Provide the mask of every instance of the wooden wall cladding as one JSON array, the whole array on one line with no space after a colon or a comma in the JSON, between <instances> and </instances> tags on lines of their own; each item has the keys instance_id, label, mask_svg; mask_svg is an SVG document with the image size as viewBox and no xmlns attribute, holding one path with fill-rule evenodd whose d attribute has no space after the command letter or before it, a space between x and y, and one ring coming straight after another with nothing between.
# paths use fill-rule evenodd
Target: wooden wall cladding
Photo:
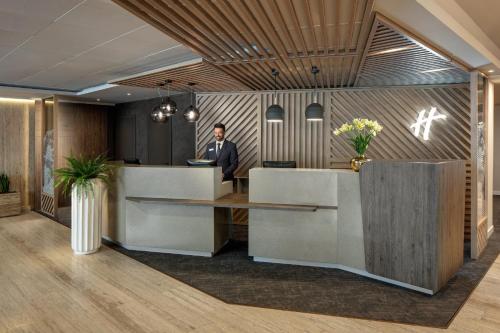
<instances>
[{"instance_id":1,"label":"wooden wall cladding","mask_svg":"<svg viewBox=\"0 0 500 333\"><path fill-rule=\"evenodd\" d=\"M35 116L34 114L35 121L35 127L34 134L35 138L34 147L34 203L33 208L36 210L41 210L42 206L42 195L41 197L43 182L43 134L45 130L44 125L44 105L42 100L35 100Z\"/></svg>"},{"instance_id":2,"label":"wooden wall cladding","mask_svg":"<svg viewBox=\"0 0 500 333\"><path fill-rule=\"evenodd\" d=\"M368 157L375 159L456 159L471 160L471 135L469 107L470 103L469 85L457 85L455 86L438 87L386 88L350 90L336 90L330 95L331 101L331 109L330 130L332 131L343 123L359 117L363 118L376 119L384 128L380 135L374 139L368 150ZM410 126L416 122L419 113L423 110L430 111L431 107L436 107L437 113L447 115L446 120L433 120L429 140L423 140L421 133L418 138L414 136ZM348 141L343 137L331 135L330 152L330 163L348 161L354 153Z\"/></svg>"},{"instance_id":3,"label":"wooden wall cladding","mask_svg":"<svg viewBox=\"0 0 500 333\"><path fill-rule=\"evenodd\" d=\"M34 103L27 102L7 101L0 101L0 173L4 172L9 176L11 185L11 190L20 192L22 205L25 209L32 207L34 201L33 182L34 184L33 173L34 150L30 148L30 144L33 140L34 136L34 130L31 119L34 117Z\"/></svg>"},{"instance_id":4,"label":"wooden wall cladding","mask_svg":"<svg viewBox=\"0 0 500 333\"><path fill-rule=\"evenodd\" d=\"M205 152L206 146L210 141L214 140L213 133L213 128L214 124L220 122L225 124L226 128L226 136L228 140L236 142L238 147L239 159L239 167L234 175L242 175L247 174L249 169L260 164L259 148L260 138L260 106L258 102L258 96L255 94L202 94L197 96L197 105L200 110L200 118L197 123L196 134L196 152L198 157L202 157Z\"/></svg>"},{"instance_id":5,"label":"wooden wall cladding","mask_svg":"<svg viewBox=\"0 0 500 333\"><path fill-rule=\"evenodd\" d=\"M381 134L373 140L368 152L369 157L375 159L457 159L470 160L470 116L469 111L470 97L468 84L442 86L356 89L319 90L319 101L324 105L326 122L307 122L304 115L305 107L312 102L313 91L278 91L278 100L285 110L285 120L282 124L265 122L265 111L272 102L272 92L254 93L198 94L197 98L201 116L197 126L197 150L199 155L203 152L207 143L212 139L212 127L215 122L225 122L228 128L228 134L239 133L240 137L254 139L245 141L254 144L241 146L240 150L254 151L254 162L268 159L283 160L296 159L300 166L313 168L332 167L348 162L355 153L346 138L333 136L333 130L346 122L359 117L378 120L384 128ZM417 119L419 113L423 110L429 111L431 107L436 107L437 113L447 115L446 120L435 120L432 124L429 141L423 140L422 136L415 137L410 127ZM254 124L256 128L252 128L249 124Z\"/></svg>"},{"instance_id":6,"label":"wooden wall cladding","mask_svg":"<svg viewBox=\"0 0 500 333\"><path fill-rule=\"evenodd\" d=\"M201 117L196 131L197 155L202 157L207 143L213 139L212 130L213 124L219 121L225 123L228 128L228 138L237 142L242 162L237 175L247 174L249 168L261 165L262 160L296 160L299 167L318 168L348 167L348 162L356 154L345 137L335 137L332 131L343 123L358 117L364 117L377 120L385 127L381 134L373 141L368 151L368 157L375 159L457 159L466 160L466 185L465 238L470 239L471 202L470 173L470 100L469 85L445 85L447 86L320 90L319 99L325 109L325 121L317 123L308 123L305 119L304 113L306 105L312 101L312 91L278 91L278 99L285 111L285 121L281 124L268 124L265 120L265 110L272 101L272 92L212 94L196 94ZM436 107L438 113L447 115L447 120L435 120L432 124L429 141L415 137L410 127L422 110L428 110L432 107Z\"/></svg>"},{"instance_id":7,"label":"wooden wall cladding","mask_svg":"<svg viewBox=\"0 0 500 333\"><path fill-rule=\"evenodd\" d=\"M272 93L267 93L259 94L261 106L262 130L262 137L261 152L262 160L293 160L297 162L297 167L312 168L323 168L326 164L327 159L326 150L328 143L327 137L328 133L327 122L310 122L305 120L305 110L308 105L313 102L314 94L310 91L284 93L280 92L277 94L278 102L285 109L285 118L283 123L269 123L265 121L265 113L267 109L273 102L273 98ZM324 106L326 120L329 119L329 98L330 94L326 92L319 92L317 101Z\"/></svg>"},{"instance_id":8,"label":"wooden wall cladding","mask_svg":"<svg viewBox=\"0 0 500 333\"><path fill-rule=\"evenodd\" d=\"M377 119L384 128L380 135L374 139L368 150L368 157L374 159L461 159L466 161L466 201L464 221L465 237L468 241L471 236L471 159L470 94L468 85L451 86L427 88L423 87L413 88L387 88L355 90L344 90L334 91L331 95L331 113L330 128L331 132L343 123L358 117L373 119ZM421 110L429 111L431 107L436 107L438 113L447 115L446 120L435 120L431 126L430 139L426 142L420 135L417 139L410 130L410 126L416 121L418 114ZM330 167L343 165L354 155L354 151L345 138L330 135L329 155Z\"/></svg>"},{"instance_id":9,"label":"wooden wall cladding","mask_svg":"<svg viewBox=\"0 0 500 333\"><path fill-rule=\"evenodd\" d=\"M108 155L111 151L111 145L109 131L109 117L114 107L104 105L86 104L74 102L64 102L56 95L54 102L55 132L55 151L54 168L60 168L67 165L65 158L71 155L78 156L94 156L98 154ZM58 208L69 204L69 198L64 198L58 189L55 195L55 203L56 215Z\"/></svg>"}]
</instances>

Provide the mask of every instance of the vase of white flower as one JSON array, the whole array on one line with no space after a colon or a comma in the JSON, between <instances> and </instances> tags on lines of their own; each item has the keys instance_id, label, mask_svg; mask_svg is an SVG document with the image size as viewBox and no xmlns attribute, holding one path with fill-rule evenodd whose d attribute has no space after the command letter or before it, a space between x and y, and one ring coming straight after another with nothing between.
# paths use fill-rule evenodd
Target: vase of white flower
<instances>
[{"instance_id":1,"label":"vase of white flower","mask_svg":"<svg viewBox=\"0 0 500 333\"><path fill-rule=\"evenodd\" d=\"M353 147L357 154L358 155L351 160L351 166L352 170L358 172L363 164L370 160L365 157L366 152L371 141L383 128L378 122L367 119L362 119L356 118L350 123L346 123L334 130L334 134L338 136L342 134L346 134Z\"/></svg>"}]
</instances>

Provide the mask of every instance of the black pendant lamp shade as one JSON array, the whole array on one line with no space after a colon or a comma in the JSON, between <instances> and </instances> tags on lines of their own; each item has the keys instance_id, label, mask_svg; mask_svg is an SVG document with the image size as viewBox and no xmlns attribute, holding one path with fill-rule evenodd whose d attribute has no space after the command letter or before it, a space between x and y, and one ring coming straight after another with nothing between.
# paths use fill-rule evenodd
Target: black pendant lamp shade
<instances>
[{"instance_id":1,"label":"black pendant lamp shade","mask_svg":"<svg viewBox=\"0 0 500 333\"><path fill-rule=\"evenodd\" d=\"M176 103L170 99L170 89L169 91L171 80L167 80L164 85L167 85L167 97L163 98L160 93L160 87L164 86L163 84L158 87L158 94L161 99L160 104L154 107L151 115L152 121L160 123L165 123L168 119L170 117L176 113L177 109Z\"/></svg>"},{"instance_id":2,"label":"black pendant lamp shade","mask_svg":"<svg viewBox=\"0 0 500 333\"><path fill-rule=\"evenodd\" d=\"M266 111L266 118L267 122L283 122L284 118L284 111L282 107L277 103L277 96L276 92L277 88L277 83L276 81L279 74L278 70L274 69L272 69L272 74L274 78L274 84L273 103Z\"/></svg>"},{"instance_id":3,"label":"black pendant lamp shade","mask_svg":"<svg viewBox=\"0 0 500 333\"><path fill-rule=\"evenodd\" d=\"M313 73L315 81L314 98L314 102L310 104L306 107L305 116L307 121L322 121L324 118L324 113L323 106L317 102L318 97L317 94L318 94L317 89L317 79L316 75L319 73L319 69L315 66L312 66L312 68L311 72Z\"/></svg>"},{"instance_id":4,"label":"black pendant lamp shade","mask_svg":"<svg viewBox=\"0 0 500 333\"><path fill-rule=\"evenodd\" d=\"M184 118L187 122L195 122L199 119L200 115L199 111L196 107L193 99L194 95L193 87L196 83L188 83L188 84L191 88L191 93L190 91L191 97L191 104L185 110L183 114Z\"/></svg>"}]
</instances>

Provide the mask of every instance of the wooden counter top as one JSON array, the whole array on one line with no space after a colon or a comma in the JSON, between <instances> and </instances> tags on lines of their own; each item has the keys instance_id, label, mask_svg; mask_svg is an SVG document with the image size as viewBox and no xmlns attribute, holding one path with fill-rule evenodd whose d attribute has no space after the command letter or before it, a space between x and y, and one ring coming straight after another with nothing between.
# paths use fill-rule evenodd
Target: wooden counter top
<instances>
[{"instance_id":1,"label":"wooden counter top","mask_svg":"<svg viewBox=\"0 0 500 333\"><path fill-rule=\"evenodd\" d=\"M259 203L249 202L248 198L248 194L236 193L232 193L213 201L209 200L199 200L177 199L162 198L142 197L136 197L132 196L126 197L126 200L148 202L146 201L157 202L162 202L173 205L198 206L206 206L226 208L243 208L250 209L254 208L259 209L309 211L313 212L319 209L337 209L336 206L299 205L291 204L281 204Z\"/></svg>"}]
</instances>

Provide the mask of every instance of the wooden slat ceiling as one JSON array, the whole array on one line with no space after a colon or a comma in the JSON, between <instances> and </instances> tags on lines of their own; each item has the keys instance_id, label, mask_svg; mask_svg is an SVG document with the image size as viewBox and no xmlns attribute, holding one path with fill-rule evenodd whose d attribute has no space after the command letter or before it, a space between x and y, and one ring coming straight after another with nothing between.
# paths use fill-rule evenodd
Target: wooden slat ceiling
<instances>
[{"instance_id":1,"label":"wooden slat ceiling","mask_svg":"<svg viewBox=\"0 0 500 333\"><path fill-rule=\"evenodd\" d=\"M334 88L364 85L411 84L460 82L461 75L457 70L452 79L438 81L439 77L448 77L450 73L440 73L416 75L420 72L441 66L435 55L427 56L429 51L420 44L394 30L391 35L390 28L380 23L374 24L373 0L112 0L118 4L204 57L204 63L198 67L189 66L168 70L162 74L146 75L143 80L130 79L117 83L154 87L160 79L169 78L180 83L182 80L199 83L198 91L273 90L272 67L279 70L278 89L314 88L314 80L310 70L313 65L319 67L318 84L319 88ZM408 50L380 57L374 55L375 51L394 47L398 45L408 46ZM404 61L393 60L394 67L388 71L384 66L391 63L390 59L404 54ZM211 81L205 87L201 82L207 80ZM183 77L178 80L174 76Z\"/></svg>"},{"instance_id":2,"label":"wooden slat ceiling","mask_svg":"<svg viewBox=\"0 0 500 333\"><path fill-rule=\"evenodd\" d=\"M377 15L374 21L358 76L355 85L360 86L392 86L430 84L442 84L463 83L469 81L469 74L464 70L465 66L444 55L412 37L410 33L406 32L383 16ZM387 53L391 49L399 51Z\"/></svg>"},{"instance_id":3,"label":"wooden slat ceiling","mask_svg":"<svg viewBox=\"0 0 500 333\"><path fill-rule=\"evenodd\" d=\"M198 63L188 65L174 68L158 72L135 77L128 78L114 83L122 85L134 86L150 88L164 84L166 80L172 80L170 86L171 90L178 91L189 91L189 83L195 83L193 90L197 92L232 91L239 91L250 90L251 88L232 77L211 64L204 60Z\"/></svg>"}]
</instances>

